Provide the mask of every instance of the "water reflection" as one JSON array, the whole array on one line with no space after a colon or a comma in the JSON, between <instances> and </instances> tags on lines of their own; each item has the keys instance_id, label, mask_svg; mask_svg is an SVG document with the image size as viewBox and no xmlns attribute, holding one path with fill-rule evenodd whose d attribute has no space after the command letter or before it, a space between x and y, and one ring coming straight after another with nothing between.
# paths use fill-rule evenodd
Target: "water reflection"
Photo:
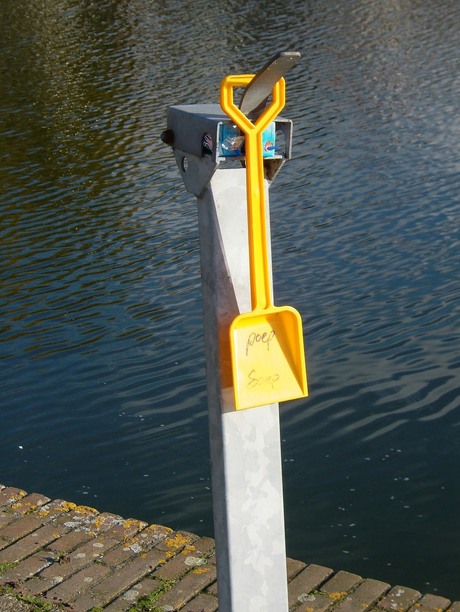
<instances>
[{"instance_id":1,"label":"water reflection","mask_svg":"<svg viewBox=\"0 0 460 612\"><path fill-rule=\"evenodd\" d=\"M456 261L459 246L458 211L458 3L409 1L342 3L292 0L267 6L257 0L198 2L60 0L53 2L0 2L0 109L1 269L2 482L208 535L212 533L196 206L183 189L170 153L159 140L168 104L215 100L222 75L257 69L274 50L290 48L301 50L304 60L289 73L286 115L294 120L294 156L272 187L273 251L277 303L292 303L304 316L311 394L308 400L289 403L281 409L288 550L295 557L460 599L456 570L459 538L454 510L460 491L455 472L458 463L459 273Z\"/></svg>"}]
</instances>

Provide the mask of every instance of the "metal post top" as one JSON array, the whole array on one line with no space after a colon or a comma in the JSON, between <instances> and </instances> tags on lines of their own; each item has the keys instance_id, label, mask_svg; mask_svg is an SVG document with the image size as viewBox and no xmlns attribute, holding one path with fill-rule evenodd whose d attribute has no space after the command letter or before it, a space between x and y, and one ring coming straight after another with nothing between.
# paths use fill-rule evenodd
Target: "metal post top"
<instances>
[{"instance_id":1,"label":"metal post top","mask_svg":"<svg viewBox=\"0 0 460 612\"><path fill-rule=\"evenodd\" d=\"M169 106L167 113L167 130L162 139L174 149L178 149L186 153L200 158L210 154L214 162L224 161L228 158L223 154L220 145L224 136L225 126L233 126L232 122L222 110L219 104L188 104ZM292 121L278 116L275 121L275 132L280 135L280 141L282 145L272 157L276 159L290 159L292 146Z\"/></svg>"},{"instance_id":2,"label":"metal post top","mask_svg":"<svg viewBox=\"0 0 460 612\"><path fill-rule=\"evenodd\" d=\"M167 117L167 129L173 132L172 146L185 152L199 157L203 157L203 136L208 133L213 142L216 142L219 125L230 120L217 104L184 104L182 105L175 105L168 108ZM216 161L216 155L213 160Z\"/></svg>"}]
</instances>

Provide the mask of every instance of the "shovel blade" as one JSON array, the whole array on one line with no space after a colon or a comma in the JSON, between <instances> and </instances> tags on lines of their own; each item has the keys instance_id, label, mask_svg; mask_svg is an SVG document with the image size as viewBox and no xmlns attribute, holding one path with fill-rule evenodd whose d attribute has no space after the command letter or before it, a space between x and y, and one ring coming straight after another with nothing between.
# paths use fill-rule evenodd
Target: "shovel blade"
<instances>
[{"instance_id":1,"label":"shovel blade","mask_svg":"<svg viewBox=\"0 0 460 612\"><path fill-rule=\"evenodd\" d=\"M308 394L301 315L295 309L288 306L282 307L272 307L266 309L242 314L235 318L230 328L230 337L235 405L237 410L255 407L307 396Z\"/></svg>"}]
</instances>

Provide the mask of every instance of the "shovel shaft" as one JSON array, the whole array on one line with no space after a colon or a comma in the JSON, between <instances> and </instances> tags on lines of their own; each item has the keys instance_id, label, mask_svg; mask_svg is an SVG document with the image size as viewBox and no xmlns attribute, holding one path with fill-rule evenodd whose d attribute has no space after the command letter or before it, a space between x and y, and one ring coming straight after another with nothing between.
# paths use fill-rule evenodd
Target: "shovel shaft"
<instances>
[{"instance_id":1,"label":"shovel shaft","mask_svg":"<svg viewBox=\"0 0 460 612\"><path fill-rule=\"evenodd\" d=\"M233 103L233 87L245 87L252 79L254 75L233 75L225 78L221 84L221 107L245 135L246 177L248 213L248 226L249 256L251 287L251 301L253 310L265 309L272 305L272 293L268 249L267 222L263 157L262 133L280 112L285 103L285 83L283 78L279 79L272 89L272 101L254 123Z\"/></svg>"},{"instance_id":2,"label":"shovel shaft","mask_svg":"<svg viewBox=\"0 0 460 612\"><path fill-rule=\"evenodd\" d=\"M246 181L248 205L248 225L249 257L251 284L251 302L253 310L265 309L273 303L268 250L267 223L267 214L265 198L265 189L263 159L262 133L248 133L246 137Z\"/></svg>"}]
</instances>

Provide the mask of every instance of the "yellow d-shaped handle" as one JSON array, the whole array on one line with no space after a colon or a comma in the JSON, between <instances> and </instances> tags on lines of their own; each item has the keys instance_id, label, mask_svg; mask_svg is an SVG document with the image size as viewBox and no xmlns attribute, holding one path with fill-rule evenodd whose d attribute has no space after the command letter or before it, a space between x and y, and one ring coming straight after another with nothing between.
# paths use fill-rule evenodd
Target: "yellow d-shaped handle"
<instances>
[{"instance_id":1,"label":"yellow d-shaped handle","mask_svg":"<svg viewBox=\"0 0 460 612\"><path fill-rule=\"evenodd\" d=\"M268 252L263 154L262 133L278 114L285 104L285 82L282 77L273 87L271 97L271 102L254 123L234 104L234 88L247 86L255 75L235 75L225 77L221 84L220 94L221 108L239 128L245 135L246 179L248 214L249 259L251 287L251 301L253 310L263 310L273 305L270 268L268 258Z\"/></svg>"},{"instance_id":2,"label":"yellow d-shaped handle","mask_svg":"<svg viewBox=\"0 0 460 612\"><path fill-rule=\"evenodd\" d=\"M251 82L255 75L250 75L231 75L224 78L221 83L220 92L220 103L222 109L246 135L253 132L260 133L268 126L284 107L285 103L285 82L284 78L279 79L272 89L272 101L254 123L234 104L234 87L246 87Z\"/></svg>"}]
</instances>

